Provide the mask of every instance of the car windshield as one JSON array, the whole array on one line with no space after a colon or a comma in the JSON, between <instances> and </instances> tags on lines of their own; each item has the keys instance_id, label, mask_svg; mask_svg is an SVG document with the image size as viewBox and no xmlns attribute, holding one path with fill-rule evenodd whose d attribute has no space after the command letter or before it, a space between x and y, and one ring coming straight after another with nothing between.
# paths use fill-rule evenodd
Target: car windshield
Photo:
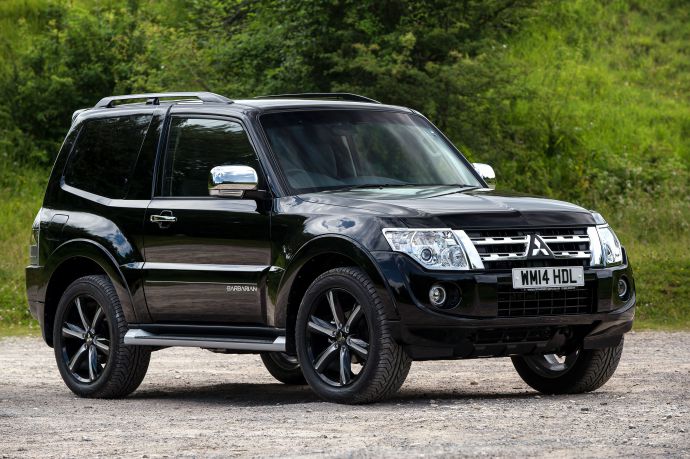
<instances>
[{"instance_id":1,"label":"car windshield","mask_svg":"<svg viewBox=\"0 0 690 459\"><path fill-rule=\"evenodd\" d=\"M291 187L296 191L317 191L335 189L444 185L478 187L482 185L459 154L433 126L421 116L399 112L366 110L310 110L301 111L269 113L261 116L261 122L271 147Z\"/></svg>"}]
</instances>

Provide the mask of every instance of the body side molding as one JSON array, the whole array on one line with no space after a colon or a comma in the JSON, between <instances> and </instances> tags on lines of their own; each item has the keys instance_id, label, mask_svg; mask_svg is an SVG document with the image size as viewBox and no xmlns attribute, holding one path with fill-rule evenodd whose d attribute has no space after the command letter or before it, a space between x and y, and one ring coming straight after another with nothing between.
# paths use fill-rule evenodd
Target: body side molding
<instances>
[{"instance_id":1,"label":"body side molding","mask_svg":"<svg viewBox=\"0 0 690 459\"><path fill-rule=\"evenodd\" d=\"M126 334L123 342L127 345L162 346L197 347L206 348L240 350L245 351L270 352L285 352L285 336L279 336L274 339L250 338L235 338L231 337L200 335L196 336L186 335L168 335L156 334L140 329L130 329Z\"/></svg>"}]
</instances>

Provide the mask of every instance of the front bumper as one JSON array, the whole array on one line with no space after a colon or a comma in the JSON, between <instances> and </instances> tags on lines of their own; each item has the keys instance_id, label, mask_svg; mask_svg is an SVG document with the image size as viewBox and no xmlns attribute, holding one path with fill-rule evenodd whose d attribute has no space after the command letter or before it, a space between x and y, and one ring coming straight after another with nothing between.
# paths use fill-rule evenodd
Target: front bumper
<instances>
[{"instance_id":1,"label":"front bumper","mask_svg":"<svg viewBox=\"0 0 690 459\"><path fill-rule=\"evenodd\" d=\"M483 357L565 351L567 347L597 348L615 346L626 332L632 328L635 308L635 287L632 269L625 258L623 265L609 268L585 268L585 285L591 301L585 312L561 313L555 308L544 314L525 314L521 316L506 316L505 311L499 309L499 289L512 288L510 270L496 271L461 271L453 272L427 271L403 254L382 251L373 253L388 283L389 289L400 319L390 321L389 325L397 340L404 345L409 355L416 360ZM458 306L448 310L433 308L428 299L428 290L435 282L457 287L462 294ZM614 291L618 281L623 275L630 283L628 296L621 300Z\"/></svg>"}]
</instances>

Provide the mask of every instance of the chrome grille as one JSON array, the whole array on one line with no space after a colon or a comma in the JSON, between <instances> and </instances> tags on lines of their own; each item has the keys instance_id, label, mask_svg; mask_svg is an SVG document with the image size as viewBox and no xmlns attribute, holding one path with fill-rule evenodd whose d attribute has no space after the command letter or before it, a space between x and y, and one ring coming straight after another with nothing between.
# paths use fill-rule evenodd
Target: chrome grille
<instances>
[{"instance_id":1,"label":"chrome grille","mask_svg":"<svg viewBox=\"0 0 690 459\"><path fill-rule=\"evenodd\" d=\"M467 235L473 244L486 268L493 269L508 269L514 267L537 266L545 266L557 264L587 266L591 258L590 239L586 228L558 228L554 229L496 230L466 230ZM553 254L554 258L550 260L534 260L528 257L528 247L531 235L539 235L542 240Z\"/></svg>"}]
</instances>

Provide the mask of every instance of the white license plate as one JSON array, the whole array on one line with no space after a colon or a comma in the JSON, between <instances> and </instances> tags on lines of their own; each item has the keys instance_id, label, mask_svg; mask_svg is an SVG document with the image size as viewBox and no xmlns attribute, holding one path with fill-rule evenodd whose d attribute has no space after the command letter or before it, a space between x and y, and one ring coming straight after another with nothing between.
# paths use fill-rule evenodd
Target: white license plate
<instances>
[{"instance_id":1,"label":"white license plate","mask_svg":"<svg viewBox=\"0 0 690 459\"><path fill-rule=\"evenodd\" d=\"M512 269L512 276L513 288L518 289L539 289L562 288L584 286L584 276L583 267L548 267L546 268L516 268Z\"/></svg>"}]
</instances>

